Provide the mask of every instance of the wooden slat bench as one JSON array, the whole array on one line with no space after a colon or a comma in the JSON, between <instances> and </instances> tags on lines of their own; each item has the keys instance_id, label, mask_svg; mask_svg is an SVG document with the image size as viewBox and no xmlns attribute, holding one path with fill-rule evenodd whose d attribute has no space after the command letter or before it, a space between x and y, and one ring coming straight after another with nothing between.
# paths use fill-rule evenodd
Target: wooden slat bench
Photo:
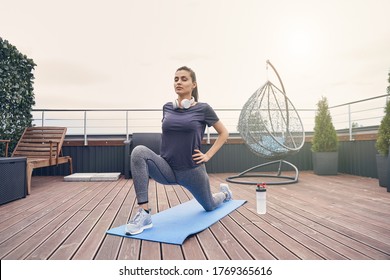
<instances>
[{"instance_id":1,"label":"wooden slat bench","mask_svg":"<svg viewBox=\"0 0 390 280\"><path fill-rule=\"evenodd\" d=\"M27 127L24 132L13 152L11 157L27 157L27 163L26 173L27 183L27 193L30 194L31 190L31 178L33 170L37 168L52 166L65 163L69 163L70 174L73 174L72 159L70 156L62 156L62 147L67 129L66 127Z\"/></svg>"}]
</instances>

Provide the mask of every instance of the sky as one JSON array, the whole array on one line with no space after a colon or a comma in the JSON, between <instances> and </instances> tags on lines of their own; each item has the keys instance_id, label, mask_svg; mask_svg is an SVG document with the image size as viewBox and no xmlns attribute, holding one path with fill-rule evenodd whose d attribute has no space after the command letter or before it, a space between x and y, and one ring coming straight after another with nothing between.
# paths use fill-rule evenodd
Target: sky
<instances>
[{"instance_id":1,"label":"sky","mask_svg":"<svg viewBox=\"0 0 390 280\"><path fill-rule=\"evenodd\" d=\"M296 108L314 108L321 96L326 96L332 105L386 94L387 79L390 68L390 0L384 0L206 0L61 0L16 0L10 1L0 0L0 36L36 62L34 88L36 104L35 108L88 109L104 108L109 109L155 108L160 109L165 102L174 100L173 79L176 68L185 65L191 67L197 74L200 101L207 102L215 108L241 108L249 97L268 80L277 84L277 79L265 63L269 59L280 75L289 98Z\"/></svg>"}]
</instances>

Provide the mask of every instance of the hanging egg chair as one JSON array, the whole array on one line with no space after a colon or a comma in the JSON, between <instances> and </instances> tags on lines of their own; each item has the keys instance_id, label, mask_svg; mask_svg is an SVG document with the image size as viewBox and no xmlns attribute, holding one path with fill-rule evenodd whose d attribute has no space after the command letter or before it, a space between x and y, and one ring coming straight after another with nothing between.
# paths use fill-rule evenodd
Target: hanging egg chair
<instances>
[{"instance_id":1,"label":"hanging egg chair","mask_svg":"<svg viewBox=\"0 0 390 280\"><path fill-rule=\"evenodd\" d=\"M241 136L249 150L258 156L272 161L255 166L235 176L227 177L228 182L243 184L258 184L264 180L252 182L246 180L240 182L239 178L256 177L271 177L276 178L269 182L264 182L271 185L284 184L290 184L298 181L299 172L295 165L281 158L297 153L302 148L305 138L305 134L302 122L295 108L287 96L282 82L278 73L271 63L267 60L267 71L269 66L273 69L280 83L280 89L269 80L252 95L244 105L241 111L237 128ZM269 173L263 174L253 172L269 165L276 166L277 170L275 175ZM285 164L289 169L294 171L293 175L285 176L282 173Z\"/></svg>"}]
</instances>

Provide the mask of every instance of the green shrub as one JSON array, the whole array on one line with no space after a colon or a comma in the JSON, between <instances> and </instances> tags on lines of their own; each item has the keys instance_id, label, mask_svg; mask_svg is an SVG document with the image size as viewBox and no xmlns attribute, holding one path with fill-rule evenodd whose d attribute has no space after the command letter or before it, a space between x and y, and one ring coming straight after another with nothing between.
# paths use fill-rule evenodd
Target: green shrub
<instances>
[{"instance_id":1,"label":"green shrub","mask_svg":"<svg viewBox=\"0 0 390 280\"><path fill-rule=\"evenodd\" d=\"M387 156L389 154L390 138L390 101L389 99L385 108L385 114L383 118L379 127L376 143L376 147L378 151L381 155Z\"/></svg>"},{"instance_id":2,"label":"green shrub","mask_svg":"<svg viewBox=\"0 0 390 280\"><path fill-rule=\"evenodd\" d=\"M311 148L313 152L332 152L337 151L338 145L338 140L336 131L333 125L331 116L329 110L328 102L326 97L322 97L320 101L317 104L317 109L315 117L315 122L314 133L312 141L312 148Z\"/></svg>"},{"instance_id":3,"label":"green shrub","mask_svg":"<svg viewBox=\"0 0 390 280\"><path fill-rule=\"evenodd\" d=\"M32 117L31 113L32 107L35 103L33 88L33 78L34 80L33 70L36 65L33 61L22 54L6 40L3 40L0 36L0 139L7 139L11 140L10 147L10 152L14 148L24 129L32 124ZM0 144L0 156L4 156L4 146Z\"/></svg>"},{"instance_id":4,"label":"green shrub","mask_svg":"<svg viewBox=\"0 0 390 280\"><path fill-rule=\"evenodd\" d=\"M386 156L389 154L390 138L390 100L388 100L386 104L385 110L385 114L382 119L379 127L376 144L376 149L378 150L379 154ZM390 94L390 85L387 88L387 93ZM388 79L389 85L390 83L390 71L388 75Z\"/></svg>"}]
</instances>

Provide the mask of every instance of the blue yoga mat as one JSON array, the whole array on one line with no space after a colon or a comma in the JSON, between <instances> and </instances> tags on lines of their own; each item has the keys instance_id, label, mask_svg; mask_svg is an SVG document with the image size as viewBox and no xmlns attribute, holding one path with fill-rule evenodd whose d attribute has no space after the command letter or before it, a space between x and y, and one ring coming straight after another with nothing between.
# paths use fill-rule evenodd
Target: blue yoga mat
<instances>
[{"instance_id":1,"label":"blue yoga mat","mask_svg":"<svg viewBox=\"0 0 390 280\"><path fill-rule=\"evenodd\" d=\"M247 201L243 200L231 200L222 204L214 210L207 213L200 204L194 199L153 215L152 216L153 228L144 230L141 234L135 235L125 235L125 225L114 228L107 231L108 234L131 238L181 245L189 235L195 234L204 230L242 205Z\"/></svg>"}]
</instances>

